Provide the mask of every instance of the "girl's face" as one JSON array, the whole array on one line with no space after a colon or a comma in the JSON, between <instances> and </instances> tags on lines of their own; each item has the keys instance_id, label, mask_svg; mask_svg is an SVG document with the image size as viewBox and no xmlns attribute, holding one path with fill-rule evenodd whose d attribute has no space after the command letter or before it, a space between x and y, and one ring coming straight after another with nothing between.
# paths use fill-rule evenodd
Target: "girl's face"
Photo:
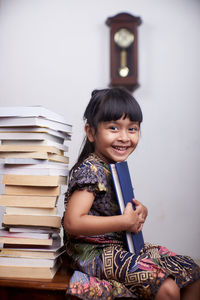
<instances>
[{"instance_id":1,"label":"girl's face","mask_svg":"<svg viewBox=\"0 0 200 300\"><path fill-rule=\"evenodd\" d=\"M96 134L93 129L92 130L87 123L85 128L87 136L90 142L94 142L95 148L95 153L106 162L109 163L116 162L120 162L126 160L131 153L133 152L137 145L139 140L139 122L132 122L127 116L124 120L123 117L115 121L101 122L98 126Z\"/></svg>"}]
</instances>

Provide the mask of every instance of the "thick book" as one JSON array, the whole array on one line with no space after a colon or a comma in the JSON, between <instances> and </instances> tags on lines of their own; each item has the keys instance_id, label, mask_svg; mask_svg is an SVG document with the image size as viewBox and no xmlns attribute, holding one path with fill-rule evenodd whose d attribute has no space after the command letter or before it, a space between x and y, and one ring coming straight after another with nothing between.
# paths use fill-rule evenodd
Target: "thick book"
<instances>
[{"instance_id":1,"label":"thick book","mask_svg":"<svg viewBox=\"0 0 200 300\"><path fill-rule=\"evenodd\" d=\"M12 145L0 145L0 152L40 152L51 153L59 155L63 155L63 153L64 151L57 148L53 146L43 145L44 146L36 145L14 145L10 144ZM66 152L68 148L67 147L65 152Z\"/></svg>"},{"instance_id":2,"label":"thick book","mask_svg":"<svg viewBox=\"0 0 200 300\"><path fill-rule=\"evenodd\" d=\"M35 258L30 258L12 257L1 257L0 255L0 266L21 266L32 267L30 266L39 267L50 267L52 268L56 262L56 259Z\"/></svg>"},{"instance_id":3,"label":"thick book","mask_svg":"<svg viewBox=\"0 0 200 300\"><path fill-rule=\"evenodd\" d=\"M23 133L13 132L15 133L0 132L0 140L18 140L16 141L21 140L26 141L24 140L31 141L36 140L41 141L45 140L58 143L63 144L65 140L62 138L51 135L47 133L35 133L29 132Z\"/></svg>"},{"instance_id":4,"label":"thick book","mask_svg":"<svg viewBox=\"0 0 200 300\"><path fill-rule=\"evenodd\" d=\"M124 209L128 202L131 202L133 206L133 209L135 209L135 206L132 200L134 197L134 193L128 166L127 161L123 161L125 162L119 162L114 164L110 164L110 169L112 176L116 194L121 214L123 213ZM130 252L136 255L138 255L140 251L144 246L144 241L142 232L138 233L137 235L132 233L127 232L126 235L127 243L129 251Z\"/></svg>"},{"instance_id":5,"label":"thick book","mask_svg":"<svg viewBox=\"0 0 200 300\"><path fill-rule=\"evenodd\" d=\"M30 258L38 258L55 259L66 251L65 246L59 246L54 248L46 250L47 249L43 249L37 250L39 249L35 249L11 248L0 248L0 257L11 257Z\"/></svg>"},{"instance_id":6,"label":"thick book","mask_svg":"<svg viewBox=\"0 0 200 300\"><path fill-rule=\"evenodd\" d=\"M25 215L57 215L58 211L58 209L57 207L51 208L37 208L19 207L6 207L6 211L5 209L6 214L10 214Z\"/></svg>"},{"instance_id":7,"label":"thick book","mask_svg":"<svg viewBox=\"0 0 200 300\"><path fill-rule=\"evenodd\" d=\"M16 215L4 214L3 217L3 223L5 226L10 225L17 225L26 226L24 225L31 226L42 226L49 227L60 228L61 224L61 217L56 215L55 216L41 215Z\"/></svg>"},{"instance_id":8,"label":"thick book","mask_svg":"<svg viewBox=\"0 0 200 300\"><path fill-rule=\"evenodd\" d=\"M16 132L21 133L27 132L34 133L38 132L43 133L47 133L52 135L55 136L68 140L70 140L70 135L71 134L67 133L44 127L36 127L30 126L28 127L0 127L0 132L9 133L13 132L12 133Z\"/></svg>"},{"instance_id":9,"label":"thick book","mask_svg":"<svg viewBox=\"0 0 200 300\"><path fill-rule=\"evenodd\" d=\"M68 124L61 123L56 121L49 120L42 117L0 117L0 127L13 127L11 128L20 127L24 127L26 128L30 126L45 127L59 131L64 132L68 134L71 134L72 130L72 126Z\"/></svg>"},{"instance_id":10,"label":"thick book","mask_svg":"<svg viewBox=\"0 0 200 300\"><path fill-rule=\"evenodd\" d=\"M50 267L38 267L33 266L29 267L25 266L1 266L0 264L0 278L14 278L37 279L52 279L60 267L62 263L58 258L55 264L52 268Z\"/></svg>"},{"instance_id":11,"label":"thick book","mask_svg":"<svg viewBox=\"0 0 200 300\"><path fill-rule=\"evenodd\" d=\"M0 230L0 237L4 237L21 238L28 238L45 239L49 239L51 237L51 233L45 232L28 232L29 231L23 232L12 232L8 229L2 228Z\"/></svg>"},{"instance_id":12,"label":"thick book","mask_svg":"<svg viewBox=\"0 0 200 300\"><path fill-rule=\"evenodd\" d=\"M68 176L69 174L68 166L66 165L65 164L65 168L59 168L61 167L55 168L37 168L37 166L35 165L12 165L14 166L8 165L4 165L2 168L0 165L0 175L6 174L19 175L35 175L54 176Z\"/></svg>"},{"instance_id":13,"label":"thick book","mask_svg":"<svg viewBox=\"0 0 200 300\"><path fill-rule=\"evenodd\" d=\"M5 190L4 194L7 195L21 195L44 196L59 196L60 194L60 188L59 186L53 187L47 187L41 186L43 187L37 186L30 186L12 185L5 185Z\"/></svg>"},{"instance_id":14,"label":"thick book","mask_svg":"<svg viewBox=\"0 0 200 300\"><path fill-rule=\"evenodd\" d=\"M47 239L37 238L18 237L14 237L0 236L0 243L5 244L11 244L29 245L46 246L51 246L53 244L53 240L51 238Z\"/></svg>"},{"instance_id":15,"label":"thick book","mask_svg":"<svg viewBox=\"0 0 200 300\"><path fill-rule=\"evenodd\" d=\"M63 116L48 109L42 106L2 106L0 112L0 117L43 117L43 118L66 124L66 120Z\"/></svg>"},{"instance_id":16,"label":"thick book","mask_svg":"<svg viewBox=\"0 0 200 300\"><path fill-rule=\"evenodd\" d=\"M21 195L0 195L0 206L14 207L29 208L54 208L57 202L57 196L39 196Z\"/></svg>"},{"instance_id":17,"label":"thick book","mask_svg":"<svg viewBox=\"0 0 200 300\"><path fill-rule=\"evenodd\" d=\"M15 140L10 140L4 139L6 140L1 140L1 145L14 145L12 146L19 145L37 146L52 146L57 148L61 150L66 152L68 151L68 147L64 144L62 144L55 142L47 140L23 140L19 139Z\"/></svg>"},{"instance_id":18,"label":"thick book","mask_svg":"<svg viewBox=\"0 0 200 300\"><path fill-rule=\"evenodd\" d=\"M24 175L20 175L6 174L2 176L2 183L6 185L11 185L18 186L16 185L23 186L33 186L50 187L54 187L67 184L67 177L63 176L50 176Z\"/></svg>"},{"instance_id":19,"label":"thick book","mask_svg":"<svg viewBox=\"0 0 200 300\"><path fill-rule=\"evenodd\" d=\"M63 155L59 155L52 153L48 153L35 151L33 152L0 152L0 158L5 160L3 160L4 163L8 163L12 160L15 159L15 163L17 163L18 159L31 159L42 160L46 160L58 162L66 164L70 163L69 162L69 157Z\"/></svg>"}]
</instances>

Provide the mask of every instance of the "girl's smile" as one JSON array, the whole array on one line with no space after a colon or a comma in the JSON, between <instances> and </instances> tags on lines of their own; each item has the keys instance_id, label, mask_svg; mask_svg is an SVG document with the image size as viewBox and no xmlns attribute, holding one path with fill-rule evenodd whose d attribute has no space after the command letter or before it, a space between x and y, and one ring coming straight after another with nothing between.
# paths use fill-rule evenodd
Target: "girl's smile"
<instances>
[{"instance_id":1,"label":"girl's smile","mask_svg":"<svg viewBox=\"0 0 200 300\"><path fill-rule=\"evenodd\" d=\"M108 163L113 162L118 162L126 160L131 153L133 152L137 145L139 140L139 123L131 121L128 117L125 118L123 117L115 121L101 122L98 126L96 134L93 129L92 130L87 123L86 126L86 132L90 142L94 142L95 153L105 161Z\"/></svg>"}]
</instances>

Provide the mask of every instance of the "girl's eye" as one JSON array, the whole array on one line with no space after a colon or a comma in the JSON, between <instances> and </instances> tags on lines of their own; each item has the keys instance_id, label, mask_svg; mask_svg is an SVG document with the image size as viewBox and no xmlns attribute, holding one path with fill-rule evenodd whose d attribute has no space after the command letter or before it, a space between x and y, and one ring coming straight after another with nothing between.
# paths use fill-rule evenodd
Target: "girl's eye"
<instances>
[{"instance_id":1,"label":"girl's eye","mask_svg":"<svg viewBox=\"0 0 200 300\"><path fill-rule=\"evenodd\" d=\"M110 126L110 129L114 131L118 130L119 129L115 126Z\"/></svg>"},{"instance_id":2,"label":"girl's eye","mask_svg":"<svg viewBox=\"0 0 200 300\"><path fill-rule=\"evenodd\" d=\"M132 132L137 131L137 128L135 127L130 127L129 130L130 131Z\"/></svg>"}]
</instances>

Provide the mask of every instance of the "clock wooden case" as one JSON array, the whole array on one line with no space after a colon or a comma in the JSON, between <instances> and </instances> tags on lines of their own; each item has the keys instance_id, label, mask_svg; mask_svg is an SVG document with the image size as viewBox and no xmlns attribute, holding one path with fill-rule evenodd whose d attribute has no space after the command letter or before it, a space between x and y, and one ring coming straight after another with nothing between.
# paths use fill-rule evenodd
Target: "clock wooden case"
<instances>
[{"instance_id":1,"label":"clock wooden case","mask_svg":"<svg viewBox=\"0 0 200 300\"><path fill-rule=\"evenodd\" d=\"M140 17L132 15L128 13L120 13L112 17L110 17L106 20L106 24L110 27L110 86L122 86L126 88L131 91L133 91L139 86L138 79L138 33L137 28L142 22Z\"/></svg>"}]
</instances>

